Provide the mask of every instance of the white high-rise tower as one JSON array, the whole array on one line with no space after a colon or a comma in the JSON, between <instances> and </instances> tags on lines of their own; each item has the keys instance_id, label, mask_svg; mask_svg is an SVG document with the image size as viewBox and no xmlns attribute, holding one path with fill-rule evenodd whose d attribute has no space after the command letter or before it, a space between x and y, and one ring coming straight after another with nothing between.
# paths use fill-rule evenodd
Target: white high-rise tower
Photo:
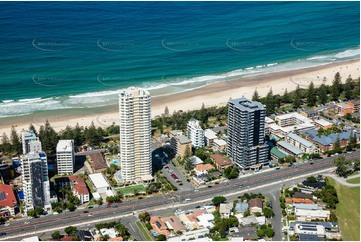
<instances>
[{"instance_id":1,"label":"white high-rise tower","mask_svg":"<svg viewBox=\"0 0 361 242\"><path fill-rule=\"evenodd\" d=\"M119 103L120 125L120 146L121 168L121 172L122 178L126 181L133 181L147 175L152 175L151 142L151 113L150 109L151 101L149 92L145 90L132 87L119 91Z\"/></svg>"}]
</instances>

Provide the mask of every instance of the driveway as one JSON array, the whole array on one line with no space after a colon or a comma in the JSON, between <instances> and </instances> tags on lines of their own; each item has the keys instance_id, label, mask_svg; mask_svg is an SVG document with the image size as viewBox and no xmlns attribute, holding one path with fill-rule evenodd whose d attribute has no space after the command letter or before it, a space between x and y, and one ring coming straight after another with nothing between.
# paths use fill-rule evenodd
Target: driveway
<instances>
[{"instance_id":1,"label":"driveway","mask_svg":"<svg viewBox=\"0 0 361 242\"><path fill-rule=\"evenodd\" d=\"M357 178L355 177L360 177L360 174L353 175L346 178L340 177L337 175L333 173L327 173L329 174L325 174L325 176L329 176L336 180L339 184L349 187L358 187L361 185L359 184L352 184L347 182L348 179Z\"/></svg>"}]
</instances>

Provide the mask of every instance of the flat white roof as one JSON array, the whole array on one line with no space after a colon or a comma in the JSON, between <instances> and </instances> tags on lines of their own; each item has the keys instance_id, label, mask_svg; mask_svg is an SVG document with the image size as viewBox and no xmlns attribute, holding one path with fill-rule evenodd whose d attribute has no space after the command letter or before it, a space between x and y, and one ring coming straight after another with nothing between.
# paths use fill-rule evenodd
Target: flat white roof
<instances>
[{"instance_id":1,"label":"flat white roof","mask_svg":"<svg viewBox=\"0 0 361 242\"><path fill-rule=\"evenodd\" d=\"M96 189L97 188L109 187L109 185L105 178L104 177L101 173L93 173L95 174L90 174L89 177L94 185Z\"/></svg>"},{"instance_id":2,"label":"flat white roof","mask_svg":"<svg viewBox=\"0 0 361 242\"><path fill-rule=\"evenodd\" d=\"M330 215L330 211L328 210L321 210L323 209L315 210L301 209L295 208L295 214L296 216L300 216L307 217L307 216L314 217L327 217L327 215Z\"/></svg>"},{"instance_id":3,"label":"flat white roof","mask_svg":"<svg viewBox=\"0 0 361 242\"><path fill-rule=\"evenodd\" d=\"M272 119L268 117L265 117L265 123L270 123L268 124L272 123L276 122Z\"/></svg>"},{"instance_id":4,"label":"flat white roof","mask_svg":"<svg viewBox=\"0 0 361 242\"><path fill-rule=\"evenodd\" d=\"M324 119L317 119L319 120L315 120L314 122L322 126L328 126L333 124Z\"/></svg>"},{"instance_id":5,"label":"flat white roof","mask_svg":"<svg viewBox=\"0 0 361 242\"><path fill-rule=\"evenodd\" d=\"M284 120L285 119L296 118L305 122L310 122L310 119L296 112L292 112L294 113L290 113L276 116L276 119Z\"/></svg>"},{"instance_id":6,"label":"flat white roof","mask_svg":"<svg viewBox=\"0 0 361 242\"><path fill-rule=\"evenodd\" d=\"M314 144L303 138L294 133L289 133L287 136L291 138L292 139L293 139L307 147L311 147L315 146Z\"/></svg>"},{"instance_id":7,"label":"flat white roof","mask_svg":"<svg viewBox=\"0 0 361 242\"><path fill-rule=\"evenodd\" d=\"M215 132L210 129L206 129L204 133L204 136L208 139L216 139L217 137Z\"/></svg>"},{"instance_id":8,"label":"flat white roof","mask_svg":"<svg viewBox=\"0 0 361 242\"><path fill-rule=\"evenodd\" d=\"M227 144L228 143L221 139L214 139L214 143L218 145L218 146L222 146Z\"/></svg>"},{"instance_id":9,"label":"flat white roof","mask_svg":"<svg viewBox=\"0 0 361 242\"><path fill-rule=\"evenodd\" d=\"M74 141L72 140L59 140L57 146L56 151L59 152L72 152L73 150L74 145Z\"/></svg>"},{"instance_id":10,"label":"flat white roof","mask_svg":"<svg viewBox=\"0 0 361 242\"><path fill-rule=\"evenodd\" d=\"M30 237L22 239L21 241L33 242L34 241L40 241L38 236L32 236L34 237Z\"/></svg>"}]
</instances>

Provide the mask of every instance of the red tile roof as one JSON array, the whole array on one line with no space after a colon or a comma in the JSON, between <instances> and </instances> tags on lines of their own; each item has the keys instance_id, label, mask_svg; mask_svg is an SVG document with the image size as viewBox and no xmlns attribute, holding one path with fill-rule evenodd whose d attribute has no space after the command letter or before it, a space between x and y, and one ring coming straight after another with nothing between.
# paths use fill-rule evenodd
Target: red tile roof
<instances>
[{"instance_id":1,"label":"red tile roof","mask_svg":"<svg viewBox=\"0 0 361 242\"><path fill-rule=\"evenodd\" d=\"M167 227L163 220L159 217L152 216L150 219L150 223L154 231L160 234L162 234L169 237L170 233L167 229Z\"/></svg>"},{"instance_id":2,"label":"red tile roof","mask_svg":"<svg viewBox=\"0 0 361 242\"><path fill-rule=\"evenodd\" d=\"M75 189L79 195L81 194L85 195L90 193L89 192L85 183L81 178L74 176L69 176L69 179L73 184L74 191Z\"/></svg>"},{"instance_id":3,"label":"red tile roof","mask_svg":"<svg viewBox=\"0 0 361 242\"><path fill-rule=\"evenodd\" d=\"M64 236L64 237L59 240L61 241L73 241L72 236Z\"/></svg>"},{"instance_id":4,"label":"red tile roof","mask_svg":"<svg viewBox=\"0 0 361 242\"><path fill-rule=\"evenodd\" d=\"M311 204L315 203L313 201L309 199L299 198L287 198L285 199L286 203L302 203Z\"/></svg>"},{"instance_id":5,"label":"red tile roof","mask_svg":"<svg viewBox=\"0 0 361 242\"><path fill-rule=\"evenodd\" d=\"M0 207L14 207L17 203L12 187L12 186L4 184L0 184Z\"/></svg>"},{"instance_id":6,"label":"red tile roof","mask_svg":"<svg viewBox=\"0 0 361 242\"><path fill-rule=\"evenodd\" d=\"M254 198L249 201L249 206L250 208L255 207L263 208L262 204L262 200L259 198Z\"/></svg>"},{"instance_id":7,"label":"red tile roof","mask_svg":"<svg viewBox=\"0 0 361 242\"><path fill-rule=\"evenodd\" d=\"M206 171L214 169L214 167L210 164L200 164L196 165L194 169L198 171Z\"/></svg>"},{"instance_id":8,"label":"red tile roof","mask_svg":"<svg viewBox=\"0 0 361 242\"><path fill-rule=\"evenodd\" d=\"M224 156L220 154L214 154L210 155L210 158L221 167L231 165L231 161Z\"/></svg>"}]
</instances>

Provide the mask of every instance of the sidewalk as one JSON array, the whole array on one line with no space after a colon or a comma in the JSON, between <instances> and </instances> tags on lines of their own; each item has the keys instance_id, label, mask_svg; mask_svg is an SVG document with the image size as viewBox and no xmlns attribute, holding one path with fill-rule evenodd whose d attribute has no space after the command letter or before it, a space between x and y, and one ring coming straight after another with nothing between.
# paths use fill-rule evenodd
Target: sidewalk
<instances>
[{"instance_id":1,"label":"sidewalk","mask_svg":"<svg viewBox=\"0 0 361 242\"><path fill-rule=\"evenodd\" d=\"M329 176L336 180L339 184L349 187L358 187L361 185L359 184L352 184L347 182L348 179L357 178L355 177L360 177L360 174L353 175L346 178L340 177L338 175L331 173L329 173L324 175Z\"/></svg>"}]
</instances>

